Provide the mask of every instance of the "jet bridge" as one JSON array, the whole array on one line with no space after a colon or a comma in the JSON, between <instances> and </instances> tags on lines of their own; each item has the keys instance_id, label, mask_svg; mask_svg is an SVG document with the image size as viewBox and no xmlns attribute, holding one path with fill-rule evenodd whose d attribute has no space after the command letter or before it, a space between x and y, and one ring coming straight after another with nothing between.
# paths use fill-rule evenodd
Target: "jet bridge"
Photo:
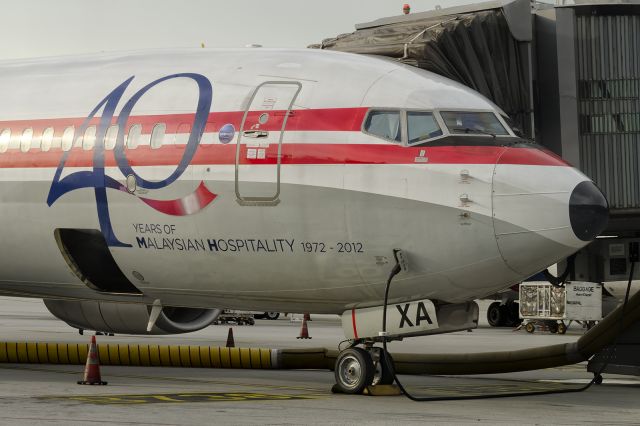
<instances>
[{"instance_id":1,"label":"jet bridge","mask_svg":"<svg viewBox=\"0 0 640 426\"><path fill-rule=\"evenodd\" d=\"M324 40L320 44L309 47L365 54L386 56L407 64L440 74L474 89L493 101L509 115L519 129L530 138L534 136L534 119L532 98L532 19L529 0L495 1L381 19L372 22L356 25L356 32Z\"/></svg>"}]
</instances>

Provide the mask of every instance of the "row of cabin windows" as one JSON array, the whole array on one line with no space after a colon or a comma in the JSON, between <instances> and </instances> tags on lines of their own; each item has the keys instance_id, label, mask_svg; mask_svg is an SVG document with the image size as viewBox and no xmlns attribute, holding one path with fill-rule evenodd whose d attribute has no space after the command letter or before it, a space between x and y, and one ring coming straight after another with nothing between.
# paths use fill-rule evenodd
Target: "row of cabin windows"
<instances>
[{"instance_id":1,"label":"row of cabin windows","mask_svg":"<svg viewBox=\"0 0 640 426\"><path fill-rule=\"evenodd\" d=\"M21 135L13 139L14 146L12 146L11 129L3 129L0 133L0 153L4 153L10 148L19 148L22 152L26 152L33 148L45 152L53 148L60 148L64 151L69 151L73 147L80 147L84 150L91 150L95 147L96 135L96 126L89 126L82 135L76 136L76 132L73 126L66 127L61 136L56 138L54 128L50 127L45 129L40 137L34 138L34 132L32 128L24 129ZM175 135L166 135L166 123L156 123L150 135L150 145L152 149L157 149L164 145L175 144L186 144L192 127L187 124L181 124ZM135 124L130 127L128 133L125 137L125 146L129 149L135 149L139 145L142 134L142 124ZM104 140L104 146L106 150L113 150L115 146L119 129L119 125L112 125L107 129Z\"/></svg>"}]
</instances>

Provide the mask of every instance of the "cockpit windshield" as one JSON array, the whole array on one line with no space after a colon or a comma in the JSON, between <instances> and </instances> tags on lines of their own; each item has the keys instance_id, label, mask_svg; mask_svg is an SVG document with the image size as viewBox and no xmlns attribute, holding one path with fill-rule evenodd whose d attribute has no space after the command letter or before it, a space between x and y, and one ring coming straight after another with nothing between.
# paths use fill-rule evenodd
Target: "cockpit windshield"
<instances>
[{"instance_id":1,"label":"cockpit windshield","mask_svg":"<svg viewBox=\"0 0 640 426\"><path fill-rule=\"evenodd\" d=\"M493 112L461 111L441 111L441 116L450 133L455 134L485 134L494 136L499 135L508 135L508 132Z\"/></svg>"},{"instance_id":2,"label":"cockpit windshield","mask_svg":"<svg viewBox=\"0 0 640 426\"><path fill-rule=\"evenodd\" d=\"M366 120L364 126L365 131L373 135L395 142L401 142L402 133L401 132L401 118L400 111L396 110L387 111L383 110L378 111L371 111Z\"/></svg>"},{"instance_id":3,"label":"cockpit windshield","mask_svg":"<svg viewBox=\"0 0 640 426\"><path fill-rule=\"evenodd\" d=\"M432 112L418 111L407 111L407 131L409 144L411 144L442 135L443 133Z\"/></svg>"},{"instance_id":4,"label":"cockpit windshield","mask_svg":"<svg viewBox=\"0 0 640 426\"><path fill-rule=\"evenodd\" d=\"M454 135L473 135L508 136L512 135L509 130L508 124L504 124L493 111L458 111L418 110L412 109L406 110L385 108L369 110L363 122L362 131L367 134L390 142L410 146L420 145L437 139Z\"/></svg>"}]
</instances>

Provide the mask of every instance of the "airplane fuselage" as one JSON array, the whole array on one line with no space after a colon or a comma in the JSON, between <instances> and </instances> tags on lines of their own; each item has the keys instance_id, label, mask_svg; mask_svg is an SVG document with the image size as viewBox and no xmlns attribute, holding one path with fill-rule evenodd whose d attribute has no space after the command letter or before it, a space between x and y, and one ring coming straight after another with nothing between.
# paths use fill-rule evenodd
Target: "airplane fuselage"
<instances>
[{"instance_id":1,"label":"airplane fuselage","mask_svg":"<svg viewBox=\"0 0 640 426\"><path fill-rule=\"evenodd\" d=\"M254 309L269 311L341 313L348 308L381 304L385 281L393 265L393 249L403 249L410 266L394 283L393 301L425 299L455 303L485 296L518 282L584 246L589 241L578 235L569 207L578 186L590 180L556 156L515 136L498 107L470 89L438 76L386 60L332 52L246 49L100 56L0 63L0 133L0 168L0 292L46 298L151 302L158 299L173 306ZM73 259L95 242L76 237L89 229L102 240L122 274L136 291L88 283L101 266ZM464 120L447 114L484 113L504 133L492 135L454 128ZM424 118L436 130L411 142L411 123Z\"/></svg>"}]
</instances>

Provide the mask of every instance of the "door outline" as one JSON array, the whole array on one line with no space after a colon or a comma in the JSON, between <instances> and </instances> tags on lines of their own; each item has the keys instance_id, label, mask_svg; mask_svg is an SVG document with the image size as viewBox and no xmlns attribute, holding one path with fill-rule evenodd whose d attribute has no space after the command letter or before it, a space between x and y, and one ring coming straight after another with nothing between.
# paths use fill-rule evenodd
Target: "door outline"
<instances>
[{"instance_id":1,"label":"door outline","mask_svg":"<svg viewBox=\"0 0 640 426\"><path fill-rule=\"evenodd\" d=\"M265 81L256 87L245 109L240 128L236 148L235 171L235 190L237 202L241 205L246 206L274 206L279 204L280 186L280 178L282 151L282 143L290 112L295 101L302 88L301 82L283 81ZM290 101L281 126L278 147L276 171L276 191L274 195L270 197L255 196L249 197L244 197L240 194L239 183L239 172L241 148L241 142L244 131L244 126L252 104L261 88L267 85L296 85L297 89Z\"/></svg>"}]
</instances>

